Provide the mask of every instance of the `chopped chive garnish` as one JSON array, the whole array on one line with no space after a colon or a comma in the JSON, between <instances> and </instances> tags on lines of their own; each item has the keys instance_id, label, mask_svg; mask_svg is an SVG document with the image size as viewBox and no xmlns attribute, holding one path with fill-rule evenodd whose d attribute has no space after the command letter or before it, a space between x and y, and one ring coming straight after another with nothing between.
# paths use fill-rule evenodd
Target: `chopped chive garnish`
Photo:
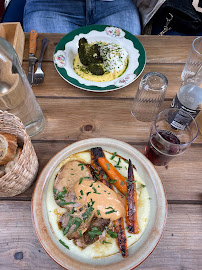
<instances>
[{"instance_id":1,"label":"chopped chive garnish","mask_svg":"<svg viewBox=\"0 0 202 270\"><path fill-rule=\"evenodd\" d=\"M125 184L124 181L121 181L121 185L124 185Z\"/></svg>"},{"instance_id":2,"label":"chopped chive garnish","mask_svg":"<svg viewBox=\"0 0 202 270\"><path fill-rule=\"evenodd\" d=\"M109 206L110 207L105 207L105 209L113 209L113 207Z\"/></svg>"},{"instance_id":3,"label":"chopped chive garnish","mask_svg":"<svg viewBox=\"0 0 202 270\"><path fill-rule=\"evenodd\" d=\"M124 193L127 198L128 195L125 191Z\"/></svg>"},{"instance_id":4,"label":"chopped chive garnish","mask_svg":"<svg viewBox=\"0 0 202 270\"><path fill-rule=\"evenodd\" d=\"M82 176L79 181L79 186L82 182L83 180Z\"/></svg>"},{"instance_id":5,"label":"chopped chive garnish","mask_svg":"<svg viewBox=\"0 0 202 270\"><path fill-rule=\"evenodd\" d=\"M102 193L98 193L96 189L94 188L96 187L92 187L92 189L95 191L93 193L97 194L101 194Z\"/></svg>"},{"instance_id":6,"label":"chopped chive garnish","mask_svg":"<svg viewBox=\"0 0 202 270\"><path fill-rule=\"evenodd\" d=\"M71 222L73 218L74 217L70 216L69 219L67 226L64 231L63 234L66 235L70 228L71 224Z\"/></svg>"},{"instance_id":7,"label":"chopped chive garnish","mask_svg":"<svg viewBox=\"0 0 202 270\"><path fill-rule=\"evenodd\" d=\"M80 190L80 194L83 195L83 190Z\"/></svg>"},{"instance_id":8,"label":"chopped chive garnish","mask_svg":"<svg viewBox=\"0 0 202 270\"><path fill-rule=\"evenodd\" d=\"M108 163L106 163L107 169L110 170L110 167Z\"/></svg>"},{"instance_id":9,"label":"chopped chive garnish","mask_svg":"<svg viewBox=\"0 0 202 270\"><path fill-rule=\"evenodd\" d=\"M84 170L84 165L86 164L80 163L82 164L78 164L78 166L81 166L81 171Z\"/></svg>"},{"instance_id":10,"label":"chopped chive garnish","mask_svg":"<svg viewBox=\"0 0 202 270\"><path fill-rule=\"evenodd\" d=\"M116 183L118 181L116 179L112 180L114 179L109 179L109 181L107 182L112 183Z\"/></svg>"},{"instance_id":11,"label":"chopped chive garnish","mask_svg":"<svg viewBox=\"0 0 202 270\"><path fill-rule=\"evenodd\" d=\"M91 231L88 232L89 236L90 234L90 239L92 239L97 235L102 235L102 232L97 229L99 228L95 227L92 227Z\"/></svg>"},{"instance_id":12,"label":"chopped chive garnish","mask_svg":"<svg viewBox=\"0 0 202 270\"><path fill-rule=\"evenodd\" d=\"M59 241L62 245L68 249L70 248L60 239Z\"/></svg>"},{"instance_id":13,"label":"chopped chive garnish","mask_svg":"<svg viewBox=\"0 0 202 270\"><path fill-rule=\"evenodd\" d=\"M82 220L78 217L76 217L72 223L73 224L77 225L76 226L74 230L75 233L81 224Z\"/></svg>"},{"instance_id":14,"label":"chopped chive garnish","mask_svg":"<svg viewBox=\"0 0 202 270\"><path fill-rule=\"evenodd\" d=\"M110 214L116 212L117 212L117 211L113 209L113 210L106 212L104 213L106 214Z\"/></svg>"},{"instance_id":15,"label":"chopped chive garnish","mask_svg":"<svg viewBox=\"0 0 202 270\"><path fill-rule=\"evenodd\" d=\"M65 204L70 205L71 204L75 204L75 202L68 202Z\"/></svg>"},{"instance_id":16,"label":"chopped chive garnish","mask_svg":"<svg viewBox=\"0 0 202 270\"><path fill-rule=\"evenodd\" d=\"M92 192L87 192L86 194L87 196Z\"/></svg>"},{"instance_id":17,"label":"chopped chive garnish","mask_svg":"<svg viewBox=\"0 0 202 270\"><path fill-rule=\"evenodd\" d=\"M122 166L117 165L113 166L117 168L122 168Z\"/></svg>"},{"instance_id":18,"label":"chopped chive garnish","mask_svg":"<svg viewBox=\"0 0 202 270\"><path fill-rule=\"evenodd\" d=\"M97 210L97 214L100 215L100 210Z\"/></svg>"},{"instance_id":19,"label":"chopped chive garnish","mask_svg":"<svg viewBox=\"0 0 202 270\"><path fill-rule=\"evenodd\" d=\"M81 236L83 235L81 230L79 230L80 237Z\"/></svg>"},{"instance_id":20,"label":"chopped chive garnish","mask_svg":"<svg viewBox=\"0 0 202 270\"><path fill-rule=\"evenodd\" d=\"M114 232L110 230L107 231L107 232L110 236L112 238L117 238L117 233Z\"/></svg>"},{"instance_id":21,"label":"chopped chive garnish","mask_svg":"<svg viewBox=\"0 0 202 270\"><path fill-rule=\"evenodd\" d=\"M53 192L56 196L57 191L56 188L53 188Z\"/></svg>"},{"instance_id":22,"label":"chopped chive garnish","mask_svg":"<svg viewBox=\"0 0 202 270\"><path fill-rule=\"evenodd\" d=\"M144 189L146 186L147 185L141 184L141 185Z\"/></svg>"},{"instance_id":23,"label":"chopped chive garnish","mask_svg":"<svg viewBox=\"0 0 202 270\"><path fill-rule=\"evenodd\" d=\"M136 183L135 179L134 181L131 181L127 180L125 181L129 184L134 183Z\"/></svg>"},{"instance_id":24,"label":"chopped chive garnish","mask_svg":"<svg viewBox=\"0 0 202 270\"><path fill-rule=\"evenodd\" d=\"M103 239L102 244L111 244L111 242L108 242L104 240Z\"/></svg>"},{"instance_id":25,"label":"chopped chive garnish","mask_svg":"<svg viewBox=\"0 0 202 270\"><path fill-rule=\"evenodd\" d=\"M106 179L107 177L107 175L105 174L103 174L103 179Z\"/></svg>"},{"instance_id":26,"label":"chopped chive garnish","mask_svg":"<svg viewBox=\"0 0 202 270\"><path fill-rule=\"evenodd\" d=\"M123 160L128 164L130 162L126 159L127 160Z\"/></svg>"},{"instance_id":27,"label":"chopped chive garnish","mask_svg":"<svg viewBox=\"0 0 202 270\"><path fill-rule=\"evenodd\" d=\"M109 159L113 160L117 153L118 152L114 152L111 158Z\"/></svg>"},{"instance_id":28,"label":"chopped chive garnish","mask_svg":"<svg viewBox=\"0 0 202 270\"><path fill-rule=\"evenodd\" d=\"M117 167L119 165L121 161L120 156L117 164Z\"/></svg>"},{"instance_id":29,"label":"chopped chive garnish","mask_svg":"<svg viewBox=\"0 0 202 270\"><path fill-rule=\"evenodd\" d=\"M74 206L72 209L67 215L68 216L72 214L74 214L75 210L74 211Z\"/></svg>"},{"instance_id":30,"label":"chopped chive garnish","mask_svg":"<svg viewBox=\"0 0 202 270\"><path fill-rule=\"evenodd\" d=\"M90 179L90 177L82 177L85 179Z\"/></svg>"},{"instance_id":31,"label":"chopped chive garnish","mask_svg":"<svg viewBox=\"0 0 202 270\"><path fill-rule=\"evenodd\" d=\"M57 205L62 206L69 204L68 203L64 201L61 201L57 203L59 204Z\"/></svg>"}]
</instances>

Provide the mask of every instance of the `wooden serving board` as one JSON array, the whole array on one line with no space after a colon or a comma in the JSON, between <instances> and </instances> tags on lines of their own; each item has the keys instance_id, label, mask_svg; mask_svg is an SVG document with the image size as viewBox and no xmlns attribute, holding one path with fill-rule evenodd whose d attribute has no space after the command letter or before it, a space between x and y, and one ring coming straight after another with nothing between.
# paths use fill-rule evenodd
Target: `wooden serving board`
<instances>
[{"instance_id":1,"label":"wooden serving board","mask_svg":"<svg viewBox=\"0 0 202 270\"><path fill-rule=\"evenodd\" d=\"M23 30L20 23L19 22L15 22L13 23L1 23L0 26L0 36L7 40L13 47L15 50L18 56L21 63L22 63L24 51L25 37Z\"/></svg>"}]
</instances>

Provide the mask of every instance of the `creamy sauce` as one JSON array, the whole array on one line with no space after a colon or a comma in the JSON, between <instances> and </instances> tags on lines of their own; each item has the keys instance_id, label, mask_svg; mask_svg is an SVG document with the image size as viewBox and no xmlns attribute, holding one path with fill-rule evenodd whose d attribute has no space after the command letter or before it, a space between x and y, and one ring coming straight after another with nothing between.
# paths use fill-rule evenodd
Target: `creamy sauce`
<instances>
[{"instance_id":1,"label":"creamy sauce","mask_svg":"<svg viewBox=\"0 0 202 270\"><path fill-rule=\"evenodd\" d=\"M90 81L101 82L110 81L115 79L121 76L125 71L128 65L128 54L126 50L122 47L121 46L114 43L110 43L98 42L97 43L100 47L100 53L103 58L104 64L103 62L103 66L105 73L102 75L98 76L91 73L86 66L84 66L80 61L79 56L77 53L73 62L73 66L74 70L77 74L78 75L83 78Z\"/></svg>"},{"instance_id":2,"label":"creamy sauce","mask_svg":"<svg viewBox=\"0 0 202 270\"><path fill-rule=\"evenodd\" d=\"M87 180L83 180L79 185L79 181L75 184L74 188L76 196L79 202L83 205L85 205L90 202L94 202L93 206L95 215L99 218L109 219L113 221L118 219L121 217L125 217L126 213L126 203L125 206L119 198L118 194L105 185L100 182L96 182Z\"/></svg>"},{"instance_id":3,"label":"creamy sauce","mask_svg":"<svg viewBox=\"0 0 202 270\"><path fill-rule=\"evenodd\" d=\"M76 255L78 260L87 260L88 264L92 259L102 258L105 257L110 256L119 252L119 249L117 245L117 240L112 238L107 234L103 234L99 240L82 250L82 249L75 245L73 241L64 236L62 230L58 226L58 222L61 215L67 212L67 209L59 207L56 203L54 197L53 190L55 178L62 167L69 162L75 160L82 163L91 164L91 156L89 151L84 151L72 155L61 162L55 170L51 177L47 190L46 202L47 212L49 220L50 226L52 229L53 233L58 241L58 245L61 246L59 240L63 241L69 248L67 251L68 255L73 257L74 259ZM134 170L134 174L136 182L137 192L138 197L137 204L137 215L139 227L139 234L131 234L126 230L125 230L127 241L128 248L140 239L146 228L149 220L150 208L150 198L145 182L141 179L136 170ZM104 150L105 157L111 162L114 167L118 162L120 167L116 169L125 177L127 177L128 164L124 160L124 159L117 156L111 161L112 154ZM123 205L125 202L121 197L120 200L123 200ZM108 243L103 244L103 240ZM125 227L126 229L126 222ZM125 217L124 220L125 223Z\"/></svg>"}]
</instances>

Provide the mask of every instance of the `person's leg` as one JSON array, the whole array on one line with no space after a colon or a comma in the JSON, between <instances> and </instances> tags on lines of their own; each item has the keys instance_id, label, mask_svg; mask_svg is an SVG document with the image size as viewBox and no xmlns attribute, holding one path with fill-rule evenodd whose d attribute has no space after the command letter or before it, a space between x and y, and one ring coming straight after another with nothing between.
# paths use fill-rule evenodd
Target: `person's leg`
<instances>
[{"instance_id":1,"label":"person's leg","mask_svg":"<svg viewBox=\"0 0 202 270\"><path fill-rule=\"evenodd\" d=\"M134 35L140 35L141 33L141 27L138 13L135 12L131 10L123 10L125 11L121 11L114 14L106 17L96 22L96 24L110 25L113 26L119 27L133 34Z\"/></svg>"},{"instance_id":2,"label":"person's leg","mask_svg":"<svg viewBox=\"0 0 202 270\"><path fill-rule=\"evenodd\" d=\"M103 24L115 26L122 28L130 32L135 35L140 35L141 33L141 27L139 15L138 11L135 5L132 0L116 0L112 1L98 0L87 0L90 1L95 1L96 3L93 20L90 21L94 23L95 24Z\"/></svg>"},{"instance_id":3,"label":"person's leg","mask_svg":"<svg viewBox=\"0 0 202 270\"><path fill-rule=\"evenodd\" d=\"M66 0L27 0L24 11L23 28L25 32L29 32L32 30L36 30L37 32L56 33L67 33L81 26L85 25L85 0L72 0L74 1Z\"/></svg>"},{"instance_id":4,"label":"person's leg","mask_svg":"<svg viewBox=\"0 0 202 270\"><path fill-rule=\"evenodd\" d=\"M38 11L36 12L30 13L29 16L24 16L23 23L23 28L25 32L29 32L33 29L39 33L68 33L78 28L79 26L69 21L68 18L62 17L56 13L51 12L51 17L49 12L45 11Z\"/></svg>"}]
</instances>

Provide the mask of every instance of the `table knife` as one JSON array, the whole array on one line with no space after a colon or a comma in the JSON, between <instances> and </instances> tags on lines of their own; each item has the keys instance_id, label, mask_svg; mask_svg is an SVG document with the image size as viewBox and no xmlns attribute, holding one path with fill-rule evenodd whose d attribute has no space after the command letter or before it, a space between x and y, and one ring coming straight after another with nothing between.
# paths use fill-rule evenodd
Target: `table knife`
<instances>
[{"instance_id":1,"label":"table knife","mask_svg":"<svg viewBox=\"0 0 202 270\"><path fill-rule=\"evenodd\" d=\"M29 59L28 76L28 80L31 85L33 85L34 68L35 64L37 60L36 56L35 58L36 48L36 42L38 35L38 34L35 30L31 30L30 32L29 47Z\"/></svg>"}]
</instances>

